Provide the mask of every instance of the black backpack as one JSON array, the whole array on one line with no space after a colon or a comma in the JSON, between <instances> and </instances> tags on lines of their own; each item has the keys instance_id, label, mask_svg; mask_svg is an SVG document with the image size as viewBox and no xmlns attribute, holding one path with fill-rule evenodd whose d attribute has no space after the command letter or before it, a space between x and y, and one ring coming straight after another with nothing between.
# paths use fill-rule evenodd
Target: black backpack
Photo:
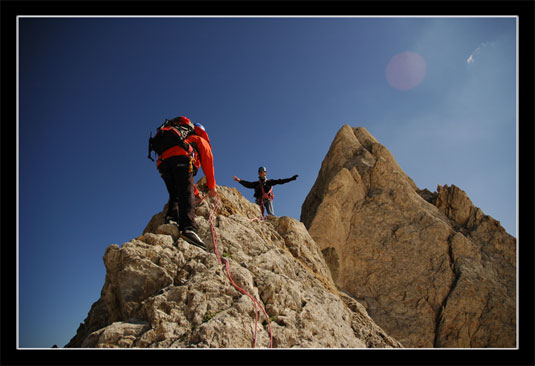
<instances>
[{"instance_id":1,"label":"black backpack","mask_svg":"<svg viewBox=\"0 0 535 366\"><path fill-rule=\"evenodd\" d=\"M176 118L171 120L166 119L164 123L157 128L155 136L153 138L152 131L149 138L148 153L148 158L154 162L150 152L155 151L159 156L168 149L174 146L179 146L185 150L190 156L193 152L193 149L190 144L186 143L185 140L189 135L193 133L194 129L192 124L179 124Z\"/></svg>"}]
</instances>

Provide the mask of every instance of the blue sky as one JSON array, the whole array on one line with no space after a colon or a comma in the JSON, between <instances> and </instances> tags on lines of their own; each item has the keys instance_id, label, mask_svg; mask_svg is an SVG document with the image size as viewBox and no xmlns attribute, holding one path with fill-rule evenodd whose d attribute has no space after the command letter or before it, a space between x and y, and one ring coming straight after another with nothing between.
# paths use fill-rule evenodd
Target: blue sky
<instances>
[{"instance_id":1,"label":"blue sky","mask_svg":"<svg viewBox=\"0 0 535 366\"><path fill-rule=\"evenodd\" d=\"M516 236L516 128L516 19L512 17L413 17L221 18L59 18L19 18L18 219L19 346L23 348L48 348L55 344L62 347L73 337L99 295L105 280L104 251L111 244L121 245L141 234L151 217L162 210L168 195L153 162L146 158L148 136L164 119L184 115L204 124L212 141L217 184L235 187L252 202L252 192L232 180L233 175L253 181L259 165L268 167L268 178L287 178L299 173L298 180L275 188L275 214L299 219L303 201L314 183L323 159L337 131L345 124L364 127L392 152L400 166L421 189L454 184L464 190L476 206L502 223L508 233ZM389 84L385 71L392 57L405 51L419 54L426 63L422 81L409 90L401 90Z\"/></svg>"}]
</instances>

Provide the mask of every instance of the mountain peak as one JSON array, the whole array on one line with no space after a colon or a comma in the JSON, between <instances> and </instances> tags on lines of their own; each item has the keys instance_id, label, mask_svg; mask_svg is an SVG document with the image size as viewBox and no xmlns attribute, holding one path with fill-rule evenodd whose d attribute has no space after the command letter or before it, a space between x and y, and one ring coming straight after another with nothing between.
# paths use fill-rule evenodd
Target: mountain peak
<instances>
[{"instance_id":1,"label":"mountain peak","mask_svg":"<svg viewBox=\"0 0 535 366\"><path fill-rule=\"evenodd\" d=\"M437 191L420 190L398 165L391 153L362 127L353 128L345 124L336 135L323 161L315 183L302 206L301 219L313 239L321 248L337 287L349 293L365 306L371 317L384 329L406 347L514 347L516 343L516 240L505 232L498 222L474 206L464 191L453 185L438 186Z\"/></svg>"},{"instance_id":2,"label":"mountain peak","mask_svg":"<svg viewBox=\"0 0 535 366\"><path fill-rule=\"evenodd\" d=\"M152 217L141 235L121 245L111 244L104 253L106 276L100 297L91 307L87 317L66 347L99 348L109 347L134 348L429 348L511 348L516 346L516 240L505 232L498 222L475 207L464 191L455 185L438 185L435 192L419 188L399 166L388 149L364 128L344 125L337 133L323 161L315 183L302 205L301 222L289 217L268 216L267 220L261 219L259 207L245 199L236 188L218 186L219 198L202 200L196 207L198 233L208 246L207 252L180 239L177 227L164 222L166 207ZM207 192L204 178L197 183L201 192Z\"/></svg>"}]
</instances>

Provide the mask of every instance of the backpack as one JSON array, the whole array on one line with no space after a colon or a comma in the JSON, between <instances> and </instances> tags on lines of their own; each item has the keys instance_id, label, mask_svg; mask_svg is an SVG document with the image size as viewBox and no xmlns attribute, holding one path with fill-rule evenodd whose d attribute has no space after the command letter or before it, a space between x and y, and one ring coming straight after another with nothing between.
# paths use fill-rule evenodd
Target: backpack
<instances>
[{"instance_id":1,"label":"backpack","mask_svg":"<svg viewBox=\"0 0 535 366\"><path fill-rule=\"evenodd\" d=\"M155 151L159 156L168 149L174 146L179 146L185 150L190 156L193 152L193 149L190 144L186 143L185 140L188 136L194 132L193 126L191 123L187 124L178 123L177 118L170 120L166 119L164 123L157 128L154 138L151 131L148 146L148 158L154 162L150 152Z\"/></svg>"}]
</instances>

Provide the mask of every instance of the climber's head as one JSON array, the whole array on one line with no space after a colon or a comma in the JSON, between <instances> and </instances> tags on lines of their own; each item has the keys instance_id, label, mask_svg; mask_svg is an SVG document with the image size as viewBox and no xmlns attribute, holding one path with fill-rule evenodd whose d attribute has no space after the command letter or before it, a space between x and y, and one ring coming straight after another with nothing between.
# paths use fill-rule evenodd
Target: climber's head
<instances>
[{"instance_id":1,"label":"climber's head","mask_svg":"<svg viewBox=\"0 0 535 366\"><path fill-rule=\"evenodd\" d=\"M265 178L267 174L267 170L266 167L262 166L260 168L259 166L258 173L259 177L264 178Z\"/></svg>"},{"instance_id":2,"label":"climber's head","mask_svg":"<svg viewBox=\"0 0 535 366\"><path fill-rule=\"evenodd\" d=\"M195 123L194 124L194 130L197 135L200 136L210 143L210 140L205 129L203 125L197 122Z\"/></svg>"},{"instance_id":3,"label":"climber's head","mask_svg":"<svg viewBox=\"0 0 535 366\"><path fill-rule=\"evenodd\" d=\"M194 123L195 129L197 132L199 129L203 131L206 131L204 126L200 123L196 122Z\"/></svg>"}]
</instances>

